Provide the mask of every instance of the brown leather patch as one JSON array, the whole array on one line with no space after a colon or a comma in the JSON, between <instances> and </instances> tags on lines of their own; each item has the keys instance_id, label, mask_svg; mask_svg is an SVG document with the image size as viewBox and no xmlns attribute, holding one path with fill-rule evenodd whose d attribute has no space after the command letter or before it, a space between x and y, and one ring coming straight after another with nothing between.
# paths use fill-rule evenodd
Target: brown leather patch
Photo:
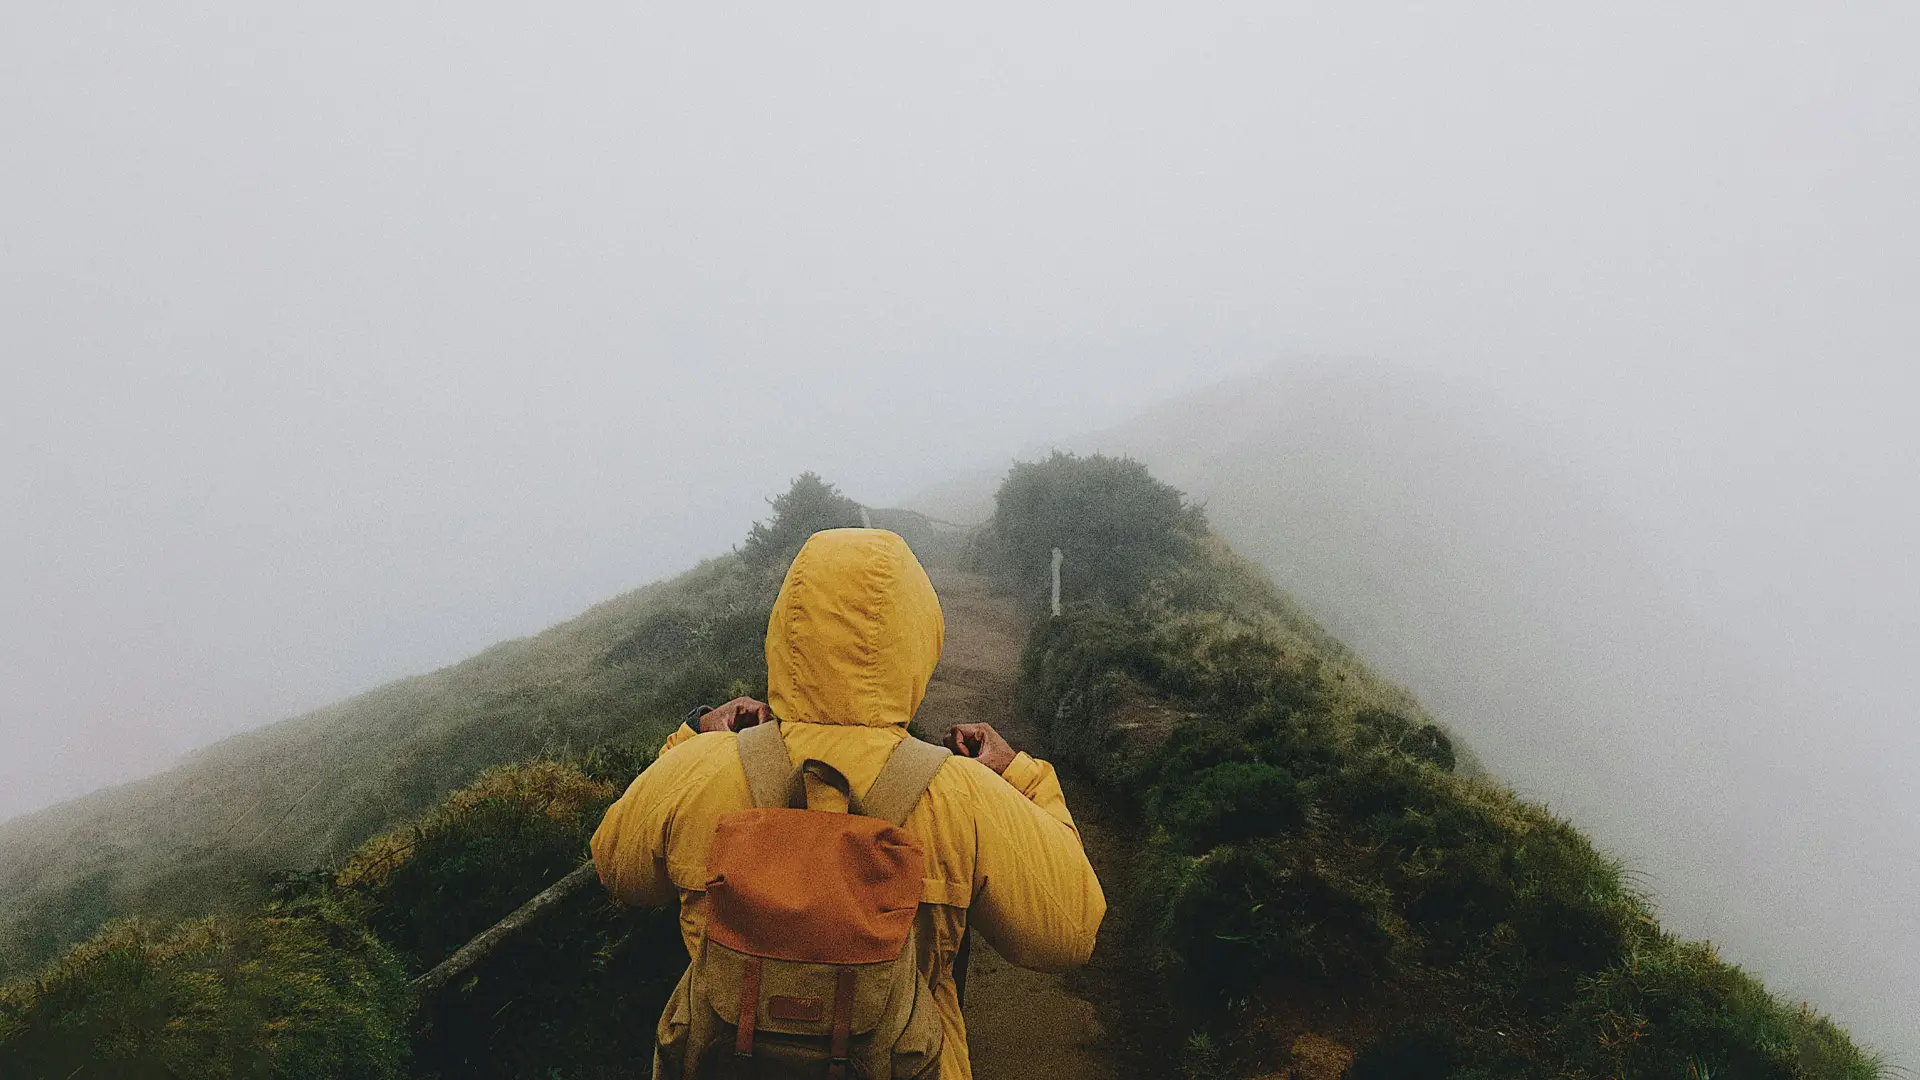
<instances>
[{"instance_id":1,"label":"brown leather patch","mask_svg":"<svg viewBox=\"0 0 1920 1080\"><path fill-rule=\"evenodd\" d=\"M821 998L802 998L781 995L771 997L768 1002L768 1013L771 1018L785 1021L818 1022L824 1018L824 1004Z\"/></svg>"},{"instance_id":2,"label":"brown leather patch","mask_svg":"<svg viewBox=\"0 0 1920 1080\"><path fill-rule=\"evenodd\" d=\"M709 939L746 955L793 961L847 965L883 962L898 957L910 933L923 888L923 855L910 835L882 820L841 813L775 808L735 812L720 818L708 862Z\"/></svg>"}]
</instances>

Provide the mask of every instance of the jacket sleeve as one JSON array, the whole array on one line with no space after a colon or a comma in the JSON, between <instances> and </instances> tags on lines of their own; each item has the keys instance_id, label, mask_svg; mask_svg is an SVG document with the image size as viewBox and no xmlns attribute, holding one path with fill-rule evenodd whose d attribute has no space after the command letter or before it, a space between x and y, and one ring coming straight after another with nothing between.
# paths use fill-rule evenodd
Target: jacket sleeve
<instances>
[{"instance_id":1,"label":"jacket sleeve","mask_svg":"<svg viewBox=\"0 0 1920 1080\"><path fill-rule=\"evenodd\" d=\"M1021 750L1002 775L1004 779L1043 811L1077 833L1054 769L1052 765Z\"/></svg>"},{"instance_id":2,"label":"jacket sleeve","mask_svg":"<svg viewBox=\"0 0 1920 1080\"><path fill-rule=\"evenodd\" d=\"M969 921L1004 958L1019 966L1042 971L1062 971L1087 963L1106 909L1104 894L1067 813L1064 798L1050 765L1021 754L1003 777L970 760L962 766L974 769L976 845L975 874Z\"/></svg>"},{"instance_id":3,"label":"jacket sleeve","mask_svg":"<svg viewBox=\"0 0 1920 1080\"><path fill-rule=\"evenodd\" d=\"M669 739L660 756L635 779L624 794L607 811L590 842L590 850L601 881L615 900L634 906L665 907L674 903L679 895L669 877L666 867L668 830L683 795L699 775L702 755L696 748L679 748L683 741L676 736Z\"/></svg>"},{"instance_id":4,"label":"jacket sleeve","mask_svg":"<svg viewBox=\"0 0 1920 1080\"><path fill-rule=\"evenodd\" d=\"M659 755L664 755L671 750L700 734L684 722L679 728L669 735L659 751Z\"/></svg>"}]
</instances>

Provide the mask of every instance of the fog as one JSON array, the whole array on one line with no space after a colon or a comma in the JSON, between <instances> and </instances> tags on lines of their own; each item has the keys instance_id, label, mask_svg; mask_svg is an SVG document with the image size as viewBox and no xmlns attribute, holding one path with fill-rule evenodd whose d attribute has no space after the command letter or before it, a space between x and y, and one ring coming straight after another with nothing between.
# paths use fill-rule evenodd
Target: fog
<instances>
[{"instance_id":1,"label":"fog","mask_svg":"<svg viewBox=\"0 0 1920 1080\"><path fill-rule=\"evenodd\" d=\"M1626 701L1666 699L1702 650L1781 686L1781 710L1700 689L1690 710L1614 708L1596 746L1671 739L1673 767L1729 818L1798 761L1809 813L1788 848L1716 849L1717 866L1774 874L1790 848L1807 887L1784 886L1780 920L1848 940L1833 955L1869 959L1905 896L1864 865L1874 854L1913 861L1920 581L1913 368L1920 339L1920 10L1783 4L1609 5L1580 13L1533 5L972 5L964 12L833 5L532 10L501 4L280 8L216 0L182 5L7 5L0 23L0 817L158 768L188 748L539 627L728 547L796 471L815 468L874 505L905 500L1237 376L1353 368L1385 391L1332 397L1314 432L1372 434L1285 445L1328 466L1292 477L1397 475L1362 452L1463 423L1526 474L1547 516L1503 515L1499 484L1396 500L1363 481L1340 521L1393 522L1409 552L1429 526L1469 563L1401 561L1404 583L1288 582L1322 610L1350 596L1375 608L1319 612L1448 711L1549 706L1544 686L1595 695L1562 728ZM1446 683L1425 639L1499 644L1535 587L1555 628L1502 660L1499 689ZM1489 559L1490 522L1610 552L1570 589L1554 558ZM1627 671L1580 654L1644 596L1672 637L1643 638ZM1277 405L1180 414L1198 445L1281 421ZM1507 779L1583 815L1606 806L1562 771ZM1181 475L1232 521L1232 499L1191 454ZM1784 964L1808 950L1763 940L1745 921L1746 955ZM1436 565L1496 575L1421 593ZM1827 972L1822 987L1876 982L1885 966ZM1552 755L1478 746L1509 772ZM1567 625L1581 598L1611 601L1591 627ZM1704 923L1708 895L1665 884ZM1438 598L1496 595L1468 617ZM1329 572L1396 563L1302 559ZM1732 765L1726 731L1749 733Z\"/></svg>"}]
</instances>

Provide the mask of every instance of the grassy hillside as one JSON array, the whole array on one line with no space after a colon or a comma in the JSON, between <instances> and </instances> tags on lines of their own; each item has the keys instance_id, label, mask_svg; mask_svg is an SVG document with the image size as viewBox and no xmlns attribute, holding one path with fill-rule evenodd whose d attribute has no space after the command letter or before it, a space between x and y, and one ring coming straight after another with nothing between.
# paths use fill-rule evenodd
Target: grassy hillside
<instances>
[{"instance_id":1,"label":"grassy hillside","mask_svg":"<svg viewBox=\"0 0 1920 1080\"><path fill-rule=\"evenodd\" d=\"M1643 875L1670 928L1715 940L1782 992L1823 1002L1911 1069L1920 1062L1920 817L1920 800L1879 784L1868 762L1886 730L1909 728L1904 701L1866 708L1863 700L1898 696L1899 674L1877 675L1834 655L1884 638L1856 624L1838 635L1810 620L1768 646L1736 646L1738 607L1704 603L1677 527L1688 517L1658 492L1607 485L1605 465L1581 460L1582 435L1542 428L1485 389L1390 366L1297 363L1172 401L1081 444L1130 455L1207 507L1209 527L1474 746L1501 779L1547 802ZM1714 582L1762 585L1776 612L1850 609L1845 592L1820 591L1836 565L1811 559L1792 583L1753 561L1777 541L1768 520L1805 525L1799 511L1761 501L1731 516L1752 526L1749 539L1726 545Z\"/></svg>"},{"instance_id":2,"label":"grassy hillside","mask_svg":"<svg viewBox=\"0 0 1920 1080\"><path fill-rule=\"evenodd\" d=\"M487 767L566 745L592 745L640 724L663 728L679 702L712 696L717 666L689 654L674 637L701 633L745 642L745 629L713 621L711 612L745 612L748 590L737 558L727 556L677 578L618 598L533 638L503 643L458 665L381 688L332 707L221 742L158 776L52 808L0 828L0 956L13 971L43 961L51 950L89 932L106 917L137 912L165 917L244 908L260 897L265 870L320 865L342 857L377 830L420 813Z\"/></svg>"},{"instance_id":3,"label":"grassy hillside","mask_svg":"<svg viewBox=\"0 0 1920 1080\"><path fill-rule=\"evenodd\" d=\"M272 872L336 863L376 832L419 815L490 766L622 740L653 746L692 702L724 700L763 677L760 645L771 595L786 558L815 527L860 524L860 508L809 474L776 503L774 517L745 539L740 551L612 600L531 638L502 643L458 665L389 685L324 709L223 741L156 777L104 791L0 825L0 976L32 970L113 917L134 914L163 919L248 910L266 894ZM918 515L875 509L875 523L893 527L937 556L958 542Z\"/></svg>"}]
</instances>

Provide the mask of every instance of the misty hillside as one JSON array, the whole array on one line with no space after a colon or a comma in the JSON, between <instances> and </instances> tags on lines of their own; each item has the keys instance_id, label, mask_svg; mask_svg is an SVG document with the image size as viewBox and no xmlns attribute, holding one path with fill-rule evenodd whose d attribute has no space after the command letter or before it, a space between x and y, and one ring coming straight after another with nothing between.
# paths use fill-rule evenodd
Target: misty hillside
<instances>
[{"instance_id":1,"label":"misty hillside","mask_svg":"<svg viewBox=\"0 0 1920 1080\"><path fill-rule=\"evenodd\" d=\"M734 697L732 669L758 661L764 618L757 607L766 575L742 572L739 555L726 555L674 578L620 596L533 637L501 643L455 666L391 684L323 709L224 740L160 774L0 824L0 977L29 970L113 917L134 914L169 918L245 909L262 895L270 872L337 863L380 830L417 816L492 765L625 740L653 746L692 703ZM879 510L871 515L939 555L943 541L935 527L911 514ZM837 524L859 524L858 508L848 503Z\"/></svg>"},{"instance_id":2,"label":"misty hillside","mask_svg":"<svg viewBox=\"0 0 1920 1080\"><path fill-rule=\"evenodd\" d=\"M1470 387L1369 365L1287 367L1175 401L1079 445L1135 455L1204 504L1215 529L1386 675L1406 685L1505 782L1570 817L1641 872L1664 917L1686 933L1710 938L1790 992L1829 1004L1902 1061L1920 1063L1920 906L1920 836L1842 765L1859 754L1833 736L1844 696L1811 697L1731 649L1663 580L1612 504L1553 433L1528 426ZM975 483L928 500L929 508L960 514L992 487ZM1848 714L1844 724L1872 726L1871 718Z\"/></svg>"},{"instance_id":3,"label":"misty hillside","mask_svg":"<svg viewBox=\"0 0 1920 1080\"><path fill-rule=\"evenodd\" d=\"M371 691L331 707L222 741L159 775L67 803L0 825L0 954L11 972L41 962L55 949L91 932L104 917L134 913L176 916L243 907L259 895L262 871L337 861L380 828L418 814L490 765L524 758L555 744L599 742L645 718L665 724L670 708L653 717L645 707L672 692L709 693L697 670L650 672L642 682L610 652L650 619L684 607L728 605L726 567L710 563L675 580L637 590L534 637L500 644L458 665Z\"/></svg>"}]
</instances>

